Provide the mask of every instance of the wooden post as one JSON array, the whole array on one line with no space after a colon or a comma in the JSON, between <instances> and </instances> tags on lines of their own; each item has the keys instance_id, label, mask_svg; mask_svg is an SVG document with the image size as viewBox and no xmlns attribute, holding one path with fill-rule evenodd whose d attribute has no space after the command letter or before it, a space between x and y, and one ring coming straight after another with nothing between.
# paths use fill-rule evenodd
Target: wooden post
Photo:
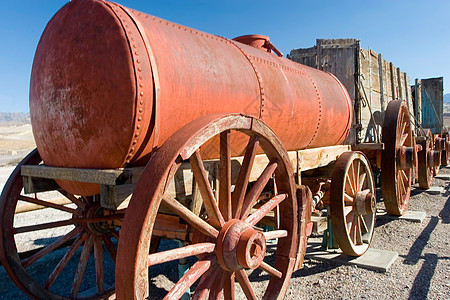
<instances>
[{"instance_id":1,"label":"wooden post","mask_svg":"<svg viewBox=\"0 0 450 300\"><path fill-rule=\"evenodd\" d=\"M419 79L416 79L415 82L415 117L418 123L421 124L422 124L422 114L421 110L422 106L422 94L421 83Z\"/></svg>"},{"instance_id":2,"label":"wooden post","mask_svg":"<svg viewBox=\"0 0 450 300\"><path fill-rule=\"evenodd\" d=\"M395 69L392 62L390 62L390 73L392 96L392 100L396 99L396 92L394 78L394 71Z\"/></svg>"},{"instance_id":3,"label":"wooden post","mask_svg":"<svg viewBox=\"0 0 450 300\"><path fill-rule=\"evenodd\" d=\"M386 109L386 105L384 95L384 88L383 83L384 85L383 78L383 74L384 76L383 69L383 64L382 53L378 54L379 75L380 85L380 97L381 111L383 116Z\"/></svg>"},{"instance_id":4,"label":"wooden post","mask_svg":"<svg viewBox=\"0 0 450 300\"><path fill-rule=\"evenodd\" d=\"M401 79L401 73L400 68L397 68L397 74L398 90L398 95L399 99L406 100L403 97L402 85L401 82L402 82Z\"/></svg>"}]
</instances>

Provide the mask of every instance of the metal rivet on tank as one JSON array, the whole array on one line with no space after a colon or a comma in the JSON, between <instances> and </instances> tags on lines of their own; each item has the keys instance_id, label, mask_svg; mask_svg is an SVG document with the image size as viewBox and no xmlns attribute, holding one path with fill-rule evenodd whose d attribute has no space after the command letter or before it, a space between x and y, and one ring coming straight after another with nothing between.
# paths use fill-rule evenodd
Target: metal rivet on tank
<instances>
[{"instance_id":1,"label":"metal rivet on tank","mask_svg":"<svg viewBox=\"0 0 450 300\"><path fill-rule=\"evenodd\" d=\"M138 57L139 54L136 50L135 55L137 55Z\"/></svg>"},{"instance_id":2,"label":"metal rivet on tank","mask_svg":"<svg viewBox=\"0 0 450 300\"><path fill-rule=\"evenodd\" d=\"M135 145L137 142L137 140L133 140L132 144Z\"/></svg>"},{"instance_id":3,"label":"metal rivet on tank","mask_svg":"<svg viewBox=\"0 0 450 300\"><path fill-rule=\"evenodd\" d=\"M140 59L137 59L136 62L139 63L140 63Z\"/></svg>"},{"instance_id":4,"label":"metal rivet on tank","mask_svg":"<svg viewBox=\"0 0 450 300\"><path fill-rule=\"evenodd\" d=\"M142 121L142 117L138 117L137 121L138 119L138 122L140 122Z\"/></svg>"},{"instance_id":5,"label":"metal rivet on tank","mask_svg":"<svg viewBox=\"0 0 450 300\"><path fill-rule=\"evenodd\" d=\"M135 134L135 138L139 137L139 132L136 132Z\"/></svg>"},{"instance_id":6,"label":"metal rivet on tank","mask_svg":"<svg viewBox=\"0 0 450 300\"><path fill-rule=\"evenodd\" d=\"M144 94L144 92L142 90L140 93L140 96L143 96Z\"/></svg>"},{"instance_id":7,"label":"metal rivet on tank","mask_svg":"<svg viewBox=\"0 0 450 300\"><path fill-rule=\"evenodd\" d=\"M144 103L142 99L140 102L140 105L143 105Z\"/></svg>"},{"instance_id":8,"label":"metal rivet on tank","mask_svg":"<svg viewBox=\"0 0 450 300\"><path fill-rule=\"evenodd\" d=\"M141 125L137 125L136 128L139 129L141 128Z\"/></svg>"},{"instance_id":9,"label":"metal rivet on tank","mask_svg":"<svg viewBox=\"0 0 450 300\"><path fill-rule=\"evenodd\" d=\"M139 85L142 89L144 86L141 82Z\"/></svg>"},{"instance_id":10,"label":"metal rivet on tank","mask_svg":"<svg viewBox=\"0 0 450 300\"><path fill-rule=\"evenodd\" d=\"M141 107L139 110L139 113L142 113L143 111L143 109Z\"/></svg>"}]
</instances>

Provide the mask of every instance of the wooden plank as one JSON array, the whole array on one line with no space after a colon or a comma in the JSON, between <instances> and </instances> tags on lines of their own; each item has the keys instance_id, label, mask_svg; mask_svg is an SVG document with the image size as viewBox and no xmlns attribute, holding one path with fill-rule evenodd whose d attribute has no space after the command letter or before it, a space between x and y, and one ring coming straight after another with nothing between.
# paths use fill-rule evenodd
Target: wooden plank
<instances>
[{"instance_id":1,"label":"wooden plank","mask_svg":"<svg viewBox=\"0 0 450 300\"><path fill-rule=\"evenodd\" d=\"M443 77L436 78L421 79L422 91L422 126L425 128L430 128L433 134L440 134L442 130L443 126Z\"/></svg>"},{"instance_id":2,"label":"wooden plank","mask_svg":"<svg viewBox=\"0 0 450 300\"><path fill-rule=\"evenodd\" d=\"M352 150L358 151L367 150L384 150L384 143L362 143L360 144L352 145Z\"/></svg>"},{"instance_id":3,"label":"wooden plank","mask_svg":"<svg viewBox=\"0 0 450 300\"><path fill-rule=\"evenodd\" d=\"M66 180L79 182L94 183L108 185L131 183L138 180L144 169L144 167L120 169L92 169L70 168L53 167L42 165L33 166L29 165L24 165L21 169L22 176L26 176L50 179Z\"/></svg>"},{"instance_id":4,"label":"wooden plank","mask_svg":"<svg viewBox=\"0 0 450 300\"><path fill-rule=\"evenodd\" d=\"M336 145L338 146L333 146L301 150L298 151L298 165L299 171L304 171L321 167L323 167L334 161L344 152L352 150L350 145Z\"/></svg>"},{"instance_id":5,"label":"wooden plank","mask_svg":"<svg viewBox=\"0 0 450 300\"><path fill-rule=\"evenodd\" d=\"M37 193L49 191L58 190L59 186L53 179L37 178L32 177L28 176L23 176L23 180L24 192L27 194Z\"/></svg>"},{"instance_id":6,"label":"wooden plank","mask_svg":"<svg viewBox=\"0 0 450 300\"><path fill-rule=\"evenodd\" d=\"M422 124L422 100L421 81L418 79L416 79L415 82L415 94L414 109L415 117L418 123L421 124Z\"/></svg>"},{"instance_id":7,"label":"wooden plank","mask_svg":"<svg viewBox=\"0 0 450 300\"><path fill-rule=\"evenodd\" d=\"M404 87L402 85L402 77L400 69L401 68L397 68L397 78L398 94L398 98L404 100L406 100L402 97L405 95Z\"/></svg>"},{"instance_id":8,"label":"wooden plank","mask_svg":"<svg viewBox=\"0 0 450 300\"><path fill-rule=\"evenodd\" d=\"M390 74L391 90L392 100L395 99L396 99L396 93L395 78L394 70L395 70L392 62L389 64L390 68Z\"/></svg>"},{"instance_id":9,"label":"wooden plank","mask_svg":"<svg viewBox=\"0 0 450 300\"><path fill-rule=\"evenodd\" d=\"M379 54L378 57L379 78L380 96L380 102L381 112L383 115L386 109L386 105L384 91L384 85L383 74L384 76L383 69L383 63L382 54Z\"/></svg>"}]
</instances>

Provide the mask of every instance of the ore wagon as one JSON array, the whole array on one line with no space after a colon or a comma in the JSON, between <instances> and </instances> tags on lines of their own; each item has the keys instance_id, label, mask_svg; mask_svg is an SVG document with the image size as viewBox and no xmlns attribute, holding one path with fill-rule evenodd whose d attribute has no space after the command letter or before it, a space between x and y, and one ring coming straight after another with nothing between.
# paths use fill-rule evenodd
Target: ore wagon
<instances>
[{"instance_id":1,"label":"ore wagon","mask_svg":"<svg viewBox=\"0 0 450 300\"><path fill-rule=\"evenodd\" d=\"M76 0L68 3L50 20L37 47L31 75L30 100L31 119L37 148L18 165L3 189L0 202L0 259L11 278L30 297L41 299L116 297L120 299L162 298L173 299L183 297L189 289L194 298L219 297L234 299L237 285L247 298L284 298L292 272L301 266L311 225L310 216L314 207L329 206L334 236L340 248L349 255L363 255L370 245L375 225L375 189L371 164L379 162L392 181L386 188L392 196L393 212L402 213L408 197L415 149L407 103L400 100L390 102L386 107L384 152L377 151L382 143L355 143L351 140L354 123L354 106L344 85L334 75L287 60L265 35L242 36L231 40L206 33L142 13L111 2L96 0ZM176 261L181 261L187 267L169 290L158 288L148 279ZM54 217L25 226L16 215L23 204L55 211ZM20 252L20 241L49 231L49 238L38 240L43 246L26 253ZM253 271L268 274L264 295L255 295L255 277L249 274ZM362 150L375 149L375 159L369 158L361 151L352 151L359 144ZM177 248L160 243L161 239L177 241ZM51 198L48 192L59 193L65 200ZM62 280L61 273L70 273L71 282Z\"/></svg>"},{"instance_id":2,"label":"ore wagon","mask_svg":"<svg viewBox=\"0 0 450 300\"><path fill-rule=\"evenodd\" d=\"M373 169L381 174L381 186L387 213L398 215L403 214L407 208L412 183L416 178L420 187L426 189L431 186L433 174L437 174L440 165L447 165L448 157L447 152L449 148L447 131L443 126L442 103L443 87L442 78L416 80L416 85L410 88L410 77L391 62L386 61L380 53L362 48L358 39L318 39L313 47L292 50L288 57L297 62L322 70L330 72L337 76L348 90L355 110L352 128L346 142L351 144L353 148L364 152L371 160ZM402 124L398 131L394 130L396 122ZM398 108L398 103L403 100L405 102ZM402 114L400 119L395 116ZM397 161L395 168L393 161Z\"/></svg>"}]
</instances>

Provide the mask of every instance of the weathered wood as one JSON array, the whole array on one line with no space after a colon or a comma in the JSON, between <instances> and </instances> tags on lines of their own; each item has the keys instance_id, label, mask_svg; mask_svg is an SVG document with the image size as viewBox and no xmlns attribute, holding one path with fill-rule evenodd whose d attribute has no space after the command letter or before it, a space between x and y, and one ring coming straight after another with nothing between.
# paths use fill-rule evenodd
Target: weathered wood
<instances>
[{"instance_id":1,"label":"weathered wood","mask_svg":"<svg viewBox=\"0 0 450 300\"><path fill-rule=\"evenodd\" d=\"M372 150L384 150L384 143L361 143L363 144L352 145L351 149L357 151Z\"/></svg>"},{"instance_id":2,"label":"weathered wood","mask_svg":"<svg viewBox=\"0 0 450 300\"><path fill-rule=\"evenodd\" d=\"M52 179L39 178L28 176L23 176L23 183L24 191L26 194L30 194L43 192L56 190L60 188L59 187L57 183Z\"/></svg>"},{"instance_id":3,"label":"weathered wood","mask_svg":"<svg viewBox=\"0 0 450 300\"><path fill-rule=\"evenodd\" d=\"M106 185L116 185L137 182L145 167L118 169L90 169L70 168L52 167L44 165L26 165L21 168L21 175L40 178L66 180L79 182L94 183Z\"/></svg>"},{"instance_id":4,"label":"weathered wood","mask_svg":"<svg viewBox=\"0 0 450 300\"><path fill-rule=\"evenodd\" d=\"M336 160L343 152L351 150L351 145L336 145L338 146L333 146L301 150L298 151L298 169L303 172L307 170L314 169L328 165L331 162Z\"/></svg>"},{"instance_id":5,"label":"weathered wood","mask_svg":"<svg viewBox=\"0 0 450 300\"><path fill-rule=\"evenodd\" d=\"M16 207L15 212L16 214L26 212L42 209L49 207L32 203L19 203ZM57 199L47 200L45 201L56 205L65 205L73 203L69 200L65 198L59 198Z\"/></svg>"}]
</instances>

